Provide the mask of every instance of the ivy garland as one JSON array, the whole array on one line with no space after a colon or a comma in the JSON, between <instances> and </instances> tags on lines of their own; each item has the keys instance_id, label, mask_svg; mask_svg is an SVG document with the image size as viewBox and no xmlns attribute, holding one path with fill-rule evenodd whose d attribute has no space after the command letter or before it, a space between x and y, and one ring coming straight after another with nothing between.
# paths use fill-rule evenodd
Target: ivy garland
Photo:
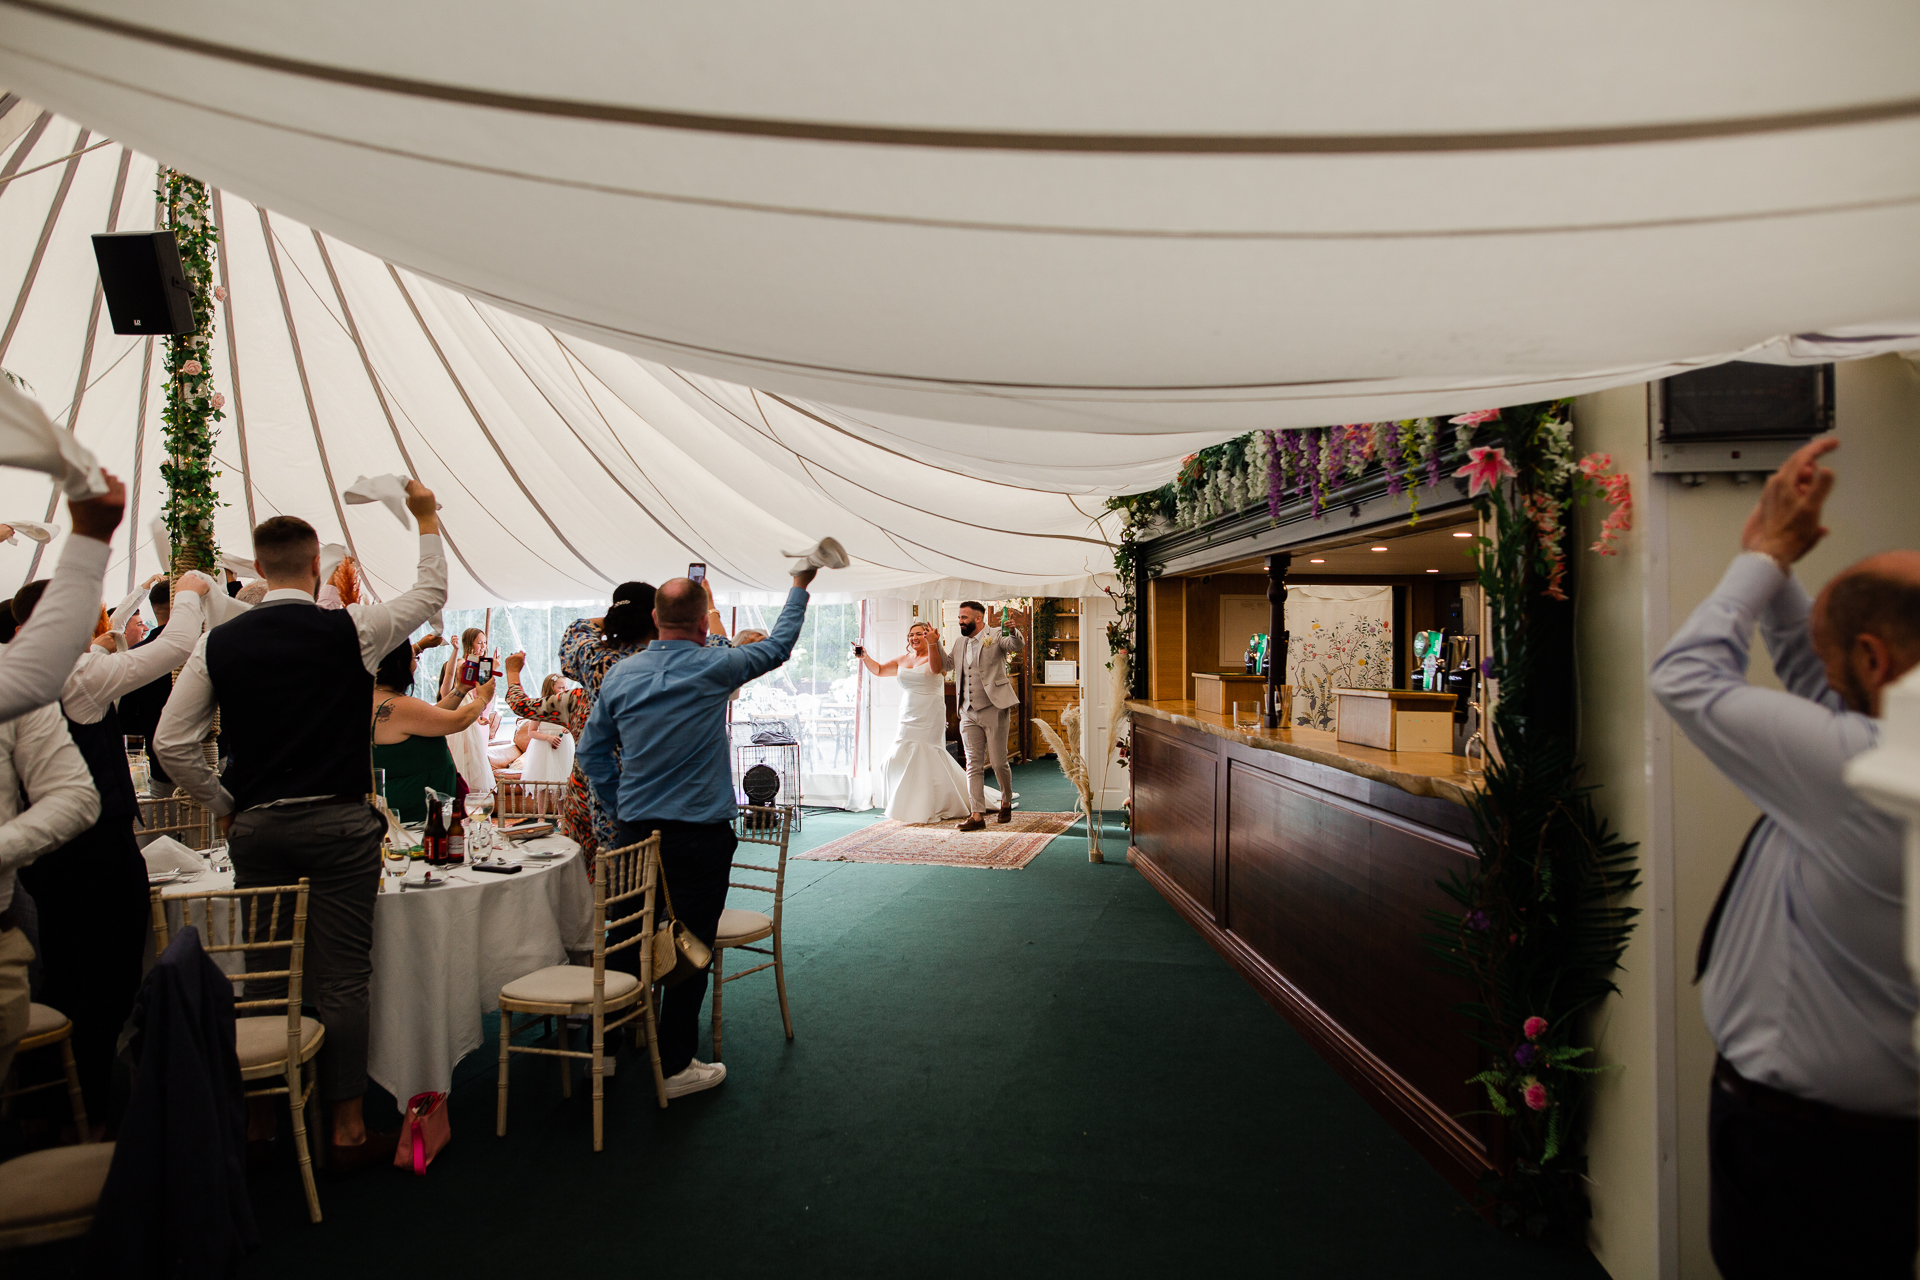
<instances>
[{"instance_id":1,"label":"ivy garland","mask_svg":"<svg viewBox=\"0 0 1920 1280\"><path fill-rule=\"evenodd\" d=\"M1609 555L1632 521L1629 484L1604 453L1575 459L1566 400L1432 419L1252 433L1187 457L1176 480L1158 490L1108 500L1125 518L1115 565L1123 618L1109 629L1116 656L1133 645L1133 584L1141 533L1157 525L1190 528L1264 502L1276 520L1283 503L1304 498L1316 519L1343 486L1377 468L1395 495L1462 476L1492 537L1476 538L1476 561L1491 623L1482 673L1498 685L1487 731L1494 747L1481 792L1471 804L1476 859L1472 869L1439 884L1459 910L1429 913L1427 947L1441 967L1468 980L1477 997L1461 1007L1490 1066L1476 1077L1507 1130L1508 1167L1483 1179L1482 1190L1499 1225L1524 1235L1582 1240L1591 1209L1585 1190L1585 1131L1594 1074L1584 1020L1609 995L1638 910L1621 905L1639 882L1632 844L1620 841L1592 806L1592 787L1582 783L1564 681L1542 677L1554 649L1571 643L1565 516L1580 499L1600 499L1611 507L1593 551Z\"/></svg>"},{"instance_id":2,"label":"ivy garland","mask_svg":"<svg viewBox=\"0 0 1920 1280\"><path fill-rule=\"evenodd\" d=\"M214 482L221 473L213 465L214 424L224 420L224 395L213 389L210 345L214 330L214 302L224 300L225 290L212 284L218 232L211 217L209 192L204 183L164 167L160 172L160 190L178 246L186 281L191 291L196 327L193 332L169 337L166 346L167 391L162 430L168 454L159 469L169 495L162 515L174 553L173 576L194 568L213 572L218 562L213 516L220 505Z\"/></svg>"}]
</instances>

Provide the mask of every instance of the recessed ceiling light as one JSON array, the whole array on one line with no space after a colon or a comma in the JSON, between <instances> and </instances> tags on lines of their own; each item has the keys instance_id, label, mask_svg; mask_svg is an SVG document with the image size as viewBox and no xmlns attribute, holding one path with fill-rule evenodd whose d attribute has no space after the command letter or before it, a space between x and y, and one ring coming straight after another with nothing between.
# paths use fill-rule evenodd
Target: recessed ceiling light
<instances>
[{"instance_id":1,"label":"recessed ceiling light","mask_svg":"<svg viewBox=\"0 0 1920 1280\"><path fill-rule=\"evenodd\" d=\"M1453 533L1452 536L1456 538L1469 538L1474 535L1470 532L1463 531Z\"/></svg>"},{"instance_id":2,"label":"recessed ceiling light","mask_svg":"<svg viewBox=\"0 0 1920 1280\"><path fill-rule=\"evenodd\" d=\"M1326 562L1323 558L1313 558L1308 562L1315 564L1322 564Z\"/></svg>"},{"instance_id":3,"label":"recessed ceiling light","mask_svg":"<svg viewBox=\"0 0 1920 1280\"><path fill-rule=\"evenodd\" d=\"M1389 550L1388 546L1381 545L1368 548L1374 552L1384 552Z\"/></svg>"},{"instance_id":4,"label":"recessed ceiling light","mask_svg":"<svg viewBox=\"0 0 1920 1280\"><path fill-rule=\"evenodd\" d=\"M1440 572L1439 569L1431 568L1425 571L1430 574L1436 574Z\"/></svg>"}]
</instances>

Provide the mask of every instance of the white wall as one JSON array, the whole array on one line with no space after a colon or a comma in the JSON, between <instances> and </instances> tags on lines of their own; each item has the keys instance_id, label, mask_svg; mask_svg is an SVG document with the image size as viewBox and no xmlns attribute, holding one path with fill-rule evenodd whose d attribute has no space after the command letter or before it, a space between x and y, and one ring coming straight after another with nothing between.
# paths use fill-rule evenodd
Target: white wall
<instances>
[{"instance_id":1,"label":"white wall","mask_svg":"<svg viewBox=\"0 0 1920 1280\"><path fill-rule=\"evenodd\" d=\"M1619 559L1580 553L1578 652L1585 757L1601 809L1629 839L1640 839L1644 884L1637 901L1644 911L1619 976L1622 995L1609 1001L1594 1022L1600 1061L1621 1066L1600 1081L1591 1145L1594 1252L1615 1277L1715 1277L1707 1242L1706 1110L1713 1052L1692 982L1693 955L1708 912L1755 811L1646 698L1646 665L1692 609L1711 591L1731 557L1758 490L1718 476L1697 489L1645 473L1645 389L1627 388L1580 399L1575 410L1576 441L1582 450L1606 449L1635 473L1636 527ZM1795 572L1811 591L1862 555L1920 543L1920 376L1908 362L1892 356L1838 366L1836 487L1827 515L1831 535ZM1603 512L1592 507L1581 513L1583 543L1592 541ZM1774 684L1764 652L1756 652L1750 675L1756 683Z\"/></svg>"}]
</instances>

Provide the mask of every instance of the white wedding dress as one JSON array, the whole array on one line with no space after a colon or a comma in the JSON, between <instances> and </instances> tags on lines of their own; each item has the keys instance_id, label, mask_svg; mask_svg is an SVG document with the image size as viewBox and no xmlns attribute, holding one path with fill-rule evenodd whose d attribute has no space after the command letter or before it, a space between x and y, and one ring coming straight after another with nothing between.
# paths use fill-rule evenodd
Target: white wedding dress
<instances>
[{"instance_id":1,"label":"white wedding dress","mask_svg":"<svg viewBox=\"0 0 1920 1280\"><path fill-rule=\"evenodd\" d=\"M922 666L900 669L897 676L902 694L900 717L893 748L884 766L887 800L885 816L909 825L964 818L970 815L966 772L945 749L946 712L943 677ZM1000 794L991 787L984 789L988 808L998 808Z\"/></svg>"}]
</instances>

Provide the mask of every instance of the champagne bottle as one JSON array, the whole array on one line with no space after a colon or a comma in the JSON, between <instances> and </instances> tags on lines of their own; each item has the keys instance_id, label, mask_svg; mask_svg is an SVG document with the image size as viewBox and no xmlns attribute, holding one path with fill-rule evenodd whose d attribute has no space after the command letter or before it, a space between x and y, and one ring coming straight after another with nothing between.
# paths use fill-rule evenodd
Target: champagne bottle
<instances>
[{"instance_id":1,"label":"champagne bottle","mask_svg":"<svg viewBox=\"0 0 1920 1280\"><path fill-rule=\"evenodd\" d=\"M430 867L445 863L447 851L447 829L443 819L439 800L428 790L427 818L422 837L425 860Z\"/></svg>"}]
</instances>

